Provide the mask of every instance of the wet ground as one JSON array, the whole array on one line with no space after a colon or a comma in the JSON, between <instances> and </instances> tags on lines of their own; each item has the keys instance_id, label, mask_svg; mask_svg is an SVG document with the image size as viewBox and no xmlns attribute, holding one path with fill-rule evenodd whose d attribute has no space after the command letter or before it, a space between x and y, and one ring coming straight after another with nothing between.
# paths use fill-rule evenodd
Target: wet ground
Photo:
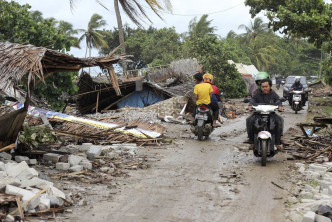
<instances>
[{"instance_id":1,"label":"wet ground","mask_svg":"<svg viewBox=\"0 0 332 222\"><path fill-rule=\"evenodd\" d=\"M88 199L86 206L77 207L62 221L149 221L153 222L158 221L250 221L286 221L284 214L284 203L288 195L286 191L278 188L275 183L285 188L292 186L285 176L290 163L287 159L287 154L281 153L268 160L267 167L260 167L260 159L254 156L243 142L246 138L245 125L246 115L234 120L228 120L221 127L216 129L208 140L199 141L190 134L189 126L168 124L168 136L174 138L174 143L166 147L143 148L139 151L152 157L150 163L151 167L145 170L129 171L130 177L117 179L117 183L122 185L115 188L108 186L101 186L94 191L97 195L93 198ZM299 122L306 121L306 109L297 114L290 110L289 106L285 105L287 110L281 114L285 120L285 132Z\"/></svg>"}]
</instances>

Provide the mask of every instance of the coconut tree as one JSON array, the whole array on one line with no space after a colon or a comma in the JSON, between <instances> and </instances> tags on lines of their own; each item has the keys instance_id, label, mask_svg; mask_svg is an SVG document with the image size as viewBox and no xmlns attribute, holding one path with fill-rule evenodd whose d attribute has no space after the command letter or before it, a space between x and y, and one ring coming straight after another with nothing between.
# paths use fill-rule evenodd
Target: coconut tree
<instances>
[{"instance_id":1,"label":"coconut tree","mask_svg":"<svg viewBox=\"0 0 332 222\"><path fill-rule=\"evenodd\" d=\"M263 18L258 17L253 20L253 22L251 19L249 26L242 24L237 28L242 29L243 29L247 32L243 34L248 37L250 38L248 39L254 39L260 34L267 31L268 30L268 26L266 22L265 24L262 19Z\"/></svg>"},{"instance_id":2,"label":"coconut tree","mask_svg":"<svg viewBox=\"0 0 332 222\"><path fill-rule=\"evenodd\" d=\"M87 57L87 53L89 50L89 57L91 57L91 52L92 48L96 48L99 49L102 47L108 48L107 42L103 39L102 30L98 30L98 28L99 28L106 25L106 23L99 14L93 14L88 24L87 30L81 30L83 29L78 30L85 33L79 38L79 42L82 42L84 39L86 43L86 48L85 57Z\"/></svg>"},{"instance_id":3,"label":"coconut tree","mask_svg":"<svg viewBox=\"0 0 332 222\"><path fill-rule=\"evenodd\" d=\"M125 47L123 29L122 21L120 12L119 3L126 14L137 26L142 27L141 22L143 18L147 18L152 24L152 22L147 15L143 7L142 3L141 3L137 0L114 0L114 8L118 25L119 35L119 40L122 54L125 54ZM173 9L169 0L144 0L154 12L156 14L161 18L160 13L160 11L165 10L171 11ZM69 0L71 8L73 8L76 1L77 0ZM96 2L100 4L103 7L107 9L108 8L99 1L101 0L96 0ZM125 64L124 63L123 68L126 69Z\"/></svg>"},{"instance_id":4,"label":"coconut tree","mask_svg":"<svg viewBox=\"0 0 332 222\"><path fill-rule=\"evenodd\" d=\"M188 33L191 38L198 37L202 37L207 34L208 35L214 35L214 31L216 31L216 27L211 27L211 24L212 20L207 20L208 15L204 14L206 15L202 15L198 22L196 17L190 21L189 26L189 31Z\"/></svg>"},{"instance_id":5,"label":"coconut tree","mask_svg":"<svg viewBox=\"0 0 332 222\"><path fill-rule=\"evenodd\" d=\"M249 47L251 51L250 54L250 58L253 64L255 64L257 68L261 71L267 71L270 65L275 63L276 62L275 57L277 50L274 45L274 44L267 43L265 38L263 37L259 37L255 39L250 43Z\"/></svg>"}]
</instances>

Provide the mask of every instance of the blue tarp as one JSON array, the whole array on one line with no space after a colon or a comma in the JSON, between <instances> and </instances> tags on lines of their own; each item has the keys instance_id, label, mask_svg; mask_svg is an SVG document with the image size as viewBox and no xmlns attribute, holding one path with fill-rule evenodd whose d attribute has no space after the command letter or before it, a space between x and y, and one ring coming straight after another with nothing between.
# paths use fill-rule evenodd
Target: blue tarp
<instances>
[{"instance_id":1,"label":"blue tarp","mask_svg":"<svg viewBox=\"0 0 332 222\"><path fill-rule=\"evenodd\" d=\"M161 101L165 100L165 97L163 95L159 95L154 92L154 91L147 89L146 89L142 91L136 91L126 98L118 103L117 104L118 108L129 107L143 107L151 105Z\"/></svg>"}]
</instances>

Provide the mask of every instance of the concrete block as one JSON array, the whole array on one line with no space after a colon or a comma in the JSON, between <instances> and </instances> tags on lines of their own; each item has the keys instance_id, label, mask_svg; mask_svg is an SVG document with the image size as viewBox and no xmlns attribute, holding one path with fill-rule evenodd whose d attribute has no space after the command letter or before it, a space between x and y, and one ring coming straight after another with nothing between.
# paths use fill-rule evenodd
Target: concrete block
<instances>
[{"instance_id":1,"label":"concrete block","mask_svg":"<svg viewBox=\"0 0 332 222\"><path fill-rule=\"evenodd\" d=\"M67 163L60 162L56 163L56 169L59 170L69 170L70 166L70 164L68 163Z\"/></svg>"},{"instance_id":2,"label":"concrete block","mask_svg":"<svg viewBox=\"0 0 332 222\"><path fill-rule=\"evenodd\" d=\"M53 183L49 181L41 179L37 177L35 177L29 180L21 180L21 184L20 186L21 188L32 187L36 187L40 189L43 189L50 186L53 186Z\"/></svg>"},{"instance_id":3,"label":"concrete block","mask_svg":"<svg viewBox=\"0 0 332 222\"><path fill-rule=\"evenodd\" d=\"M6 152L0 152L0 158L2 158L6 160L11 160L12 159L12 155Z\"/></svg>"},{"instance_id":4,"label":"concrete block","mask_svg":"<svg viewBox=\"0 0 332 222\"><path fill-rule=\"evenodd\" d=\"M47 198L43 197L41 197L40 200L39 209L41 210L45 210L50 209L51 205L51 200Z\"/></svg>"},{"instance_id":5,"label":"concrete block","mask_svg":"<svg viewBox=\"0 0 332 222\"><path fill-rule=\"evenodd\" d=\"M321 174L318 172L310 171L307 171L303 172L305 176L305 179L308 180L315 180L320 178Z\"/></svg>"},{"instance_id":6,"label":"concrete block","mask_svg":"<svg viewBox=\"0 0 332 222\"><path fill-rule=\"evenodd\" d=\"M298 168L298 171L301 173L305 172L305 167L302 166Z\"/></svg>"},{"instance_id":7,"label":"concrete block","mask_svg":"<svg viewBox=\"0 0 332 222\"><path fill-rule=\"evenodd\" d=\"M315 171L326 171L327 169L327 167L323 165L319 164L316 164L312 163L314 164L309 164L309 169Z\"/></svg>"},{"instance_id":8,"label":"concrete block","mask_svg":"<svg viewBox=\"0 0 332 222\"><path fill-rule=\"evenodd\" d=\"M305 164L297 162L296 164L295 162L295 167L300 168L301 167L305 167Z\"/></svg>"},{"instance_id":9,"label":"concrete block","mask_svg":"<svg viewBox=\"0 0 332 222\"><path fill-rule=\"evenodd\" d=\"M37 163L38 163L36 159L29 159L28 164L29 165L37 165Z\"/></svg>"},{"instance_id":10,"label":"concrete block","mask_svg":"<svg viewBox=\"0 0 332 222\"><path fill-rule=\"evenodd\" d=\"M38 172L33 168L30 168L26 169L17 175L15 178L21 180L28 180L34 177L38 177Z\"/></svg>"},{"instance_id":11,"label":"concrete block","mask_svg":"<svg viewBox=\"0 0 332 222\"><path fill-rule=\"evenodd\" d=\"M82 143L82 145L77 147L79 148L78 149L81 151L85 151L89 150L90 147L94 145L91 143Z\"/></svg>"},{"instance_id":12,"label":"concrete block","mask_svg":"<svg viewBox=\"0 0 332 222\"><path fill-rule=\"evenodd\" d=\"M328 195L332 196L332 186L328 186Z\"/></svg>"},{"instance_id":13,"label":"concrete block","mask_svg":"<svg viewBox=\"0 0 332 222\"><path fill-rule=\"evenodd\" d=\"M75 172L82 171L83 170L83 166L81 165L76 165L71 167L70 166L69 171Z\"/></svg>"},{"instance_id":14,"label":"concrete block","mask_svg":"<svg viewBox=\"0 0 332 222\"><path fill-rule=\"evenodd\" d=\"M111 158L114 159L118 158L119 156L119 154L114 152L110 152L106 154L106 156Z\"/></svg>"},{"instance_id":15,"label":"concrete block","mask_svg":"<svg viewBox=\"0 0 332 222\"><path fill-rule=\"evenodd\" d=\"M61 191L55 187L51 187L49 191L48 192L49 195L52 196L56 196L54 197L59 198L66 199L65 194Z\"/></svg>"},{"instance_id":16,"label":"concrete block","mask_svg":"<svg viewBox=\"0 0 332 222\"><path fill-rule=\"evenodd\" d=\"M8 194L17 195L22 197L22 201L24 202L28 200L34 196L36 195L33 192L23 189L10 185L7 185L6 188L5 193ZM40 197L38 197L33 199L32 199L27 206L27 209L30 210L34 209L39 205L40 201Z\"/></svg>"},{"instance_id":17,"label":"concrete block","mask_svg":"<svg viewBox=\"0 0 332 222\"><path fill-rule=\"evenodd\" d=\"M23 161L24 161L28 162L29 160L29 158L25 156L15 156L15 161L19 163Z\"/></svg>"},{"instance_id":18,"label":"concrete block","mask_svg":"<svg viewBox=\"0 0 332 222\"><path fill-rule=\"evenodd\" d=\"M10 177L5 177L1 179L0 182L0 190L4 190L8 184L9 185L10 185L19 187L21 184L21 182L17 179Z\"/></svg>"},{"instance_id":19,"label":"concrete block","mask_svg":"<svg viewBox=\"0 0 332 222\"><path fill-rule=\"evenodd\" d=\"M324 195L328 195L328 188L324 188L323 190L322 188L321 194Z\"/></svg>"},{"instance_id":20,"label":"concrete block","mask_svg":"<svg viewBox=\"0 0 332 222\"><path fill-rule=\"evenodd\" d=\"M308 211L303 217L303 218L302 222L315 222L315 219L316 213L312 211Z\"/></svg>"},{"instance_id":21,"label":"concrete block","mask_svg":"<svg viewBox=\"0 0 332 222\"><path fill-rule=\"evenodd\" d=\"M90 169L92 169L92 163L90 162L84 162L86 161L80 163L80 165L82 165L84 169L92 170Z\"/></svg>"},{"instance_id":22,"label":"concrete block","mask_svg":"<svg viewBox=\"0 0 332 222\"><path fill-rule=\"evenodd\" d=\"M69 162L70 166L75 166L77 165L82 161L83 157L76 155L69 155L68 160L68 164Z\"/></svg>"},{"instance_id":23,"label":"concrete block","mask_svg":"<svg viewBox=\"0 0 332 222\"><path fill-rule=\"evenodd\" d=\"M20 163L7 163L5 166L5 170L8 176L15 178L16 176L20 174L24 171L29 169L29 168L28 164L24 161Z\"/></svg>"},{"instance_id":24,"label":"concrete block","mask_svg":"<svg viewBox=\"0 0 332 222\"><path fill-rule=\"evenodd\" d=\"M93 159L98 156L100 156L100 155L102 151L102 146L100 146L94 145L90 147L86 153L87 154L87 158L89 159Z\"/></svg>"},{"instance_id":25,"label":"concrete block","mask_svg":"<svg viewBox=\"0 0 332 222\"><path fill-rule=\"evenodd\" d=\"M49 196L51 207L59 207L63 206L64 202L63 199L55 197L56 196Z\"/></svg>"},{"instance_id":26,"label":"concrete block","mask_svg":"<svg viewBox=\"0 0 332 222\"><path fill-rule=\"evenodd\" d=\"M5 163L4 163L0 161L0 171L5 171Z\"/></svg>"},{"instance_id":27,"label":"concrete block","mask_svg":"<svg viewBox=\"0 0 332 222\"><path fill-rule=\"evenodd\" d=\"M2 178L7 177L7 173L4 171L0 171L0 181L1 179Z\"/></svg>"},{"instance_id":28,"label":"concrete block","mask_svg":"<svg viewBox=\"0 0 332 222\"><path fill-rule=\"evenodd\" d=\"M315 222L331 222L331 219L327 217L320 215L316 214L315 217Z\"/></svg>"},{"instance_id":29,"label":"concrete block","mask_svg":"<svg viewBox=\"0 0 332 222\"><path fill-rule=\"evenodd\" d=\"M51 161L49 162L55 163L59 162L59 158L60 159L62 155L57 154L53 153L47 153L43 155L43 159L46 161Z\"/></svg>"},{"instance_id":30,"label":"concrete block","mask_svg":"<svg viewBox=\"0 0 332 222\"><path fill-rule=\"evenodd\" d=\"M332 185L332 181L320 180L319 181L321 189L323 189L327 188Z\"/></svg>"}]
</instances>

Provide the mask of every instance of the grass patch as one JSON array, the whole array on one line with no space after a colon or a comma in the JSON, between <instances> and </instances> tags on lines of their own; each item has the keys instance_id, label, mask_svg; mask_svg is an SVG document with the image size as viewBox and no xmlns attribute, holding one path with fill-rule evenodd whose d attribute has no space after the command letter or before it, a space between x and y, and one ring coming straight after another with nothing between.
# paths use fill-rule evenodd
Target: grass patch
<instances>
[{"instance_id":1,"label":"grass patch","mask_svg":"<svg viewBox=\"0 0 332 222\"><path fill-rule=\"evenodd\" d=\"M320 186L320 183L316 180L309 180L305 183L311 186L312 187L316 187Z\"/></svg>"}]
</instances>

